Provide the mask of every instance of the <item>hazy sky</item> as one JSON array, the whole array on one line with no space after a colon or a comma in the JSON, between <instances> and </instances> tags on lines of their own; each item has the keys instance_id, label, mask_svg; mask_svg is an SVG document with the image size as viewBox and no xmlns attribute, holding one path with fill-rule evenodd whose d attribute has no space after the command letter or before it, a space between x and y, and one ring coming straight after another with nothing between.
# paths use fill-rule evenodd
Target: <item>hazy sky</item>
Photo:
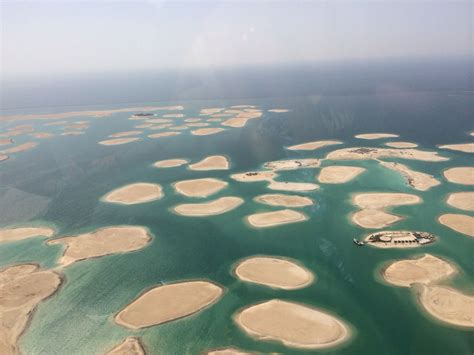
<instances>
[{"instance_id":1,"label":"hazy sky","mask_svg":"<svg viewBox=\"0 0 474 355\"><path fill-rule=\"evenodd\" d=\"M263 64L385 58L435 57L472 55L473 36L472 29L473 6L471 1L424 1L412 0L386 1L382 0L364 1L316 1L302 2L295 0L285 2L239 1L226 2L178 1L42 1L21 2L8 0L0 0L2 5L2 60L1 67L4 77L38 74L52 74L122 70L131 71L191 67L195 66L206 67L252 64Z\"/></svg>"}]
</instances>

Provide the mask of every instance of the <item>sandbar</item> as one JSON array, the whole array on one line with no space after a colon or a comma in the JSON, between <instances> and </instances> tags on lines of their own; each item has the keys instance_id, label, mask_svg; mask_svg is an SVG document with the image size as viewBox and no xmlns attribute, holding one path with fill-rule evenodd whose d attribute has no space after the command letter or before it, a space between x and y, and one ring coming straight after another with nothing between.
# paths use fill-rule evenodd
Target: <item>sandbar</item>
<instances>
[{"instance_id":1,"label":"sandbar","mask_svg":"<svg viewBox=\"0 0 474 355\"><path fill-rule=\"evenodd\" d=\"M112 191L105 195L102 200L109 203L115 203L119 204L130 205L144 203L154 201L160 199L163 195L161 186L157 184L147 183L134 183L119 188Z\"/></svg>"},{"instance_id":2,"label":"sandbar","mask_svg":"<svg viewBox=\"0 0 474 355\"><path fill-rule=\"evenodd\" d=\"M160 285L144 292L115 316L116 323L125 327L133 329L139 329L165 323L191 315L217 302L221 297L224 291L222 287L216 284L205 281L188 281L170 284Z\"/></svg>"},{"instance_id":3,"label":"sandbar","mask_svg":"<svg viewBox=\"0 0 474 355\"><path fill-rule=\"evenodd\" d=\"M474 327L474 296L462 293L455 289L446 286L430 285L428 286L420 284L415 288L420 304L430 315L439 320L452 325L471 328Z\"/></svg>"},{"instance_id":4,"label":"sandbar","mask_svg":"<svg viewBox=\"0 0 474 355\"><path fill-rule=\"evenodd\" d=\"M227 187L228 183L224 181L218 179L212 178L204 178L200 179L196 179L180 181L175 183L174 187L177 192L183 195L190 197L207 197L216 193L226 187Z\"/></svg>"},{"instance_id":5,"label":"sandbar","mask_svg":"<svg viewBox=\"0 0 474 355\"><path fill-rule=\"evenodd\" d=\"M180 131L181 130L185 130L189 129L189 127L185 125L180 125L182 126L173 126L168 129L171 130L176 130Z\"/></svg>"},{"instance_id":6,"label":"sandbar","mask_svg":"<svg viewBox=\"0 0 474 355\"><path fill-rule=\"evenodd\" d=\"M86 132L82 131L67 131L69 132L65 132L61 133L61 136L75 136L82 135Z\"/></svg>"},{"instance_id":7,"label":"sandbar","mask_svg":"<svg viewBox=\"0 0 474 355\"><path fill-rule=\"evenodd\" d=\"M185 216L196 217L202 217L223 214L232 210L244 203L244 201L242 198L231 196L225 196L212 201L200 203L188 204L184 204L178 205L174 207L174 211L178 214Z\"/></svg>"},{"instance_id":8,"label":"sandbar","mask_svg":"<svg viewBox=\"0 0 474 355\"><path fill-rule=\"evenodd\" d=\"M370 140L386 138L395 138L399 137L399 136L395 134L383 133L370 133L366 134L360 134L355 136L355 138L362 139Z\"/></svg>"},{"instance_id":9,"label":"sandbar","mask_svg":"<svg viewBox=\"0 0 474 355\"><path fill-rule=\"evenodd\" d=\"M55 230L52 228L43 226L41 227L24 227L4 228L0 229L0 243L10 242L15 241L26 239L39 236L44 237L51 237L55 234Z\"/></svg>"},{"instance_id":10,"label":"sandbar","mask_svg":"<svg viewBox=\"0 0 474 355\"><path fill-rule=\"evenodd\" d=\"M46 132L37 132L35 133L31 133L30 136L39 139L44 139L51 138L55 135L54 134Z\"/></svg>"},{"instance_id":11,"label":"sandbar","mask_svg":"<svg viewBox=\"0 0 474 355\"><path fill-rule=\"evenodd\" d=\"M279 191L285 191L300 192L311 191L315 190L319 188L319 185L312 183L295 182L281 181L274 181L273 179L267 187L272 190Z\"/></svg>"},{"instance_id":12,"label":"sandbar","mask_svg":"<svg viewBox=\"0 0 474 355\"><path fill-rule=\"evenodd\" d=\"M265 204L272 206L293 207L303 207L313 205L314 201L308 197L296 195L276 194L266 194L255 197L255 201L260 203Z\"/></svg>"},{"instance_id":13,"label":"sandbar","mask_svg":"<svg viewBox=\"0 0 474 355\"><path fill-rule=\"evenodd\" d=\"M194 123L186 123L185 125L189 127L205 127L210 125L209 123L201 122L198 122Z\"/></svg>"},{"instance_id":14,"label":"sandbar","mask_svg":"<svg viewBox=\"0 0 474 355\"><path fill-rule=\"evenodd\" d=\"M142 134L143 132L144 131L136 130L131 130L133 131L129 131L121 132L109 135L110 138L118 138L130 136Z\"/></svg>"},{"instance_id":15,"label":"sandbar","mask_svg":"<svg viewBox=\"0 0 474 355\"><path fill-rule=\"evenodd\" d=\"M286 148L286 149L291 150L314 150L322 148L327 146L334 145L342 144L342 142L341 141L333 140L323 140L321 141L314 141L300 144L291 146Z\"/></svg>"},{"instance_id":16,"label":"sandbar","mask_svg":"<svg viewBox=\"0 0 474 355\"><path fill-rule=\"evenodd\" d=\"M168 118L182 118L186 116L183 114L166 114L164 115L163 116L163 117Z\"/></svg>"},{"instance_id":17,"label":"sandbar","mask_svg":"<svg viewBox=\"0 0 474 355\"><path fill-rule=\"evenodd\" d=\"M426 232L416 231L379 231L381 232L372 233L366 237L364 243L378 248L414 248L426 245L431 243L435 241L436 237L430 233Z\"/></svg>"},{"instance_id":18,"label":"sandbar","mask_svg":"<svg viewBox=\"0 0 474 355\"><path fill-rule=\"evenodd\" d=\"M149 130L160 130L166 128L171 127L174 125L171 123L162 123L164 124L151 125L153 126L149 127Z\"/></svg>"},{"instance_id":19,"label":"sandbar","mask_svg":"<svg viewBox=\"0 0 474 355\"><path fill-rule=\"evenodd\" d=\"M223 122L222 123L223 126L227 126L235 128L240 128L245 126L249 120L259 118L262 116L262 112L239 112L238 115Z\"/></svg>"},{"instance_id":20,"label":"sandbar","mask_svg":"<svg viewBox=\"0 0 474 355\"><path fill-rule=\"evenodd\" d=\"M134 127L138 129L147 128L149 128L153 126L153 124L151 123L143 123L145 124L141 124L134 126Z\"/></svg>"},{"instance_id":21,"label":"sandbar","mask_svg":"<svg viewBox=\"0 0 474 355\"><path fill-rule=\"evenodd\" d=\"M289 290L304 288L313 282L315 277L312 272L292 260L278 257L262 256L248 258L242 261L236 266L234 271L237 277L242 281L260 284L273 288Z\"/></svg>"},{"instance_id":22,"label":"sandbar","mask_svg":"<svg viewBox=\"0 0 474 355\"><path fill-rule=\"evenodd\" d=\"M298 159L296 160L284 160L268 162L264 164L264 168L276 171L281 170L291 170L307 168L312 168L319 167L320 163L320 159Z\"/></svg>"},{"instance_id":23,"label":"sandbar","mask_svg":"<svg viewBox=\"0 0 474 355\"><path fill-rule=\"evenodd\" d=\"M3 145L8 145L13 143L13 140L9 138L4 138L6 139L0 139L0 146Z\"/></svg>"},{"instance_id":24,"label":"sandbar","mask_svg":"<svg viewBox=\"0 0 474 355\"><path fill-rule=\"evenodd\" d=\"M228 170L230 165L228 160L225 156L219 155L213 155L215 156L211 156L207 157L200 161L196 163L192 164L189 165L189 169L194 170L200 171L217 170Z\"/></svg>"},{"instance_id":25,"label":"sandbar","mask_svg":"<svg viewBox=\"0 0 474 355\"><path fill-rule=\"evenodd\" d=\"M176 167L184 165L188 163L188 160L184 159L167 159L169 160L164 160L155 162L153 165L154 167L161 168L169 168Z\"/></svg>"},{"instance_id":26,"label":"sandbar","mask_svg":"<svg viewBox=\"0 0 474 355\"><path fill-rule=\"evenodd\" d=\"M409 142L386 142L385 145L392 148L402 148L400 149L409 148L414 148L418 147L418 144Z\"/></svg>"},{"instance_id":27,"label":"sandbar","mask_svg":"<svg viewBox=\"0 0 474 355\"><path fill-rule=\"evenodd\" d=\"M474 153L474 143L462 143L464 144L460 144L442 145L438 147L441 149L446 149L468 153Z\"/></svg>"},{"instance_id":28,"label":"sandbar","mask_svg":"<svg viewBox=\"0 0 474 355\"><path fill-rule=\"evenodd\" d=\"M159 138L164 137L175 136L181 134L181 132L174 131L172 132L165 132L157 133L149 135L147 136L150 138Z\"/></svg>"},{"instance_id":29,"label":"sandbar","mask_svg":"<svg viewBox=\"0 0 474 355\"><path fill-rule=\"evenodd\" d=\"M259 353L249 352L245 351L234 348L219 348L221 349L217 349L211 350L205 353L207 355L256 355Z\"/></svg>"},{"instance_id":30,"label":"sandbar","mask_svg":"<svg viewBox=\"0 0 474 355\"><path fill-rule=\"evenodd\" d=\"M289 209L285 209L276 211L265 212L253 214L246 217L247 222L252 226L258 228L264 228L278 226L280 225L293 223L306 221L308 218L306 215L300 212Z\"/></svg>"},{"instance_id":31,"label":"sandbar","mask_svg":"<svg viewBox=\"0 0 474 355\"><path fill-rule=\"evenodd\" d=\"M243 105L234 105L229 107L232 109L241 109L250 108L254 108L257 106L253 105L247 105L241 104Z\"/></svg>"},{"instance_id":32,"label":"sandbar","mask_svg":"<svg viewBox=\"0 0 474 355\"><path fill-rule=\"evenodd\" d=\"M19 339L29 325L38 304L53 295L58 289L62 283L62 279L60 275L53 271L40 269L38 265L32 264L21 264L5 268L0 271L0 283L1 287L0 298L0 313L1 317L0 326L0 354L20 354L18 342Z\"/></svg>"},{"instance_id":33,"label":"sandbar","mask_svg":"<svg viewBox=\"0 0 474 355\"><path fill-rule=\"evenodd\" d=\"M145 349L141 343L140 339L136 337L126 337L124 341L109 351L106 355L146 355Z\"/></svg>"},{"instance_id":34,"label":"sandbar","mask_svg":"<svg viewBox=\"0 0 474 355\"><path fill-rule=\"evenodd\" d=\"M474 192L458 192L456 193L452 193L448 196L447 200L447 204L456 208L469 211L474 211Z\"/></svg>"},{"instance_id":35,"label":"sandbar","mask_svg":"<svg viewBox=\"0 0 474 355\"><path fill-rule=\"evenodd\" d=\"M220 118L211 118L206 120L208 122L220 122L223 120Z\"/></svg>"},{"instance_id":36,"label":"sandbar","mask_svg":"<svg viewBox=\"0 0 474 355\"><path fill-rule=\"evenodd\" d=\"M382 270L382 275L385 281L393 285L403 287L409 287L415 283L429 284L440 281L446 278L453 276L457 271L455 267L450 263L442 259L429 254L426 254L421 257L416 259L410 259L394 261Z\"/></svg>"},{"instance_id":37,"label":"sandbar","mask_svg":"<svg viewBox=\"0 0 474 355\"><path fill-rule=\"evenodd\" d=\"M224 110L226 108L205 108L200 110L200 113L204 115L210 115L218 113Z\"/></svg>"},{"instance_id":38,"label":"sandbar","mask_svg":"<svg viewBox=\"0 0 474 355\"><path fill-rule=\"evenodd\" d=\"M439 156L437 152L428 151L424 151L416 149L396 149L386 148L364 147L353 147L351 148L344 148L329 153L326 157L326 159L333 160L364 160L382 158L394 158L414 160L438 162L450 160L447 158Z\"/></svg>"},{"instance_id":39,"label":"sandbar","mask_svg":"<svg viewBox=\"0 0 474 355\"><path fill-rule=\"evenodd\" d=\"M287 109L269 109L268 112L277 113L285 113L291 111Z\"/></svg>"},{"instance_id":40,"label":"sandbar","mask_svg":"<svg viewBox=\"0 0 474 355\"><path fill-rule=\"evenodd\" d=\"M337 346L350 338L350 330L349 326L339 319L322 310L297 303L274 299L248 307L240 311L234 318L238 326L249 335L261 340L274 340L282 343L286 346L290 347L310 349L319 349Z\"/></svg>"},{"instance_id":41,"label":"sandbar","mask_svg":"<svg viewBox=\"0 0 474 355\"><path fill-rule=\"evenodd\" d=\"M141 139L139 138L133 137L135 138L118 138L101 141L100 140L99 144L109 146L120 145L138 141Z\"/></svg>"},{"instance_id":42,"label":"sandbar","mask_svg":"<svg viewBox=\"0 0 474 355\"><path fill-rule=\"evenodd\" d=\"M422 199L418 196L412 194L398 193L362 193L354 196L352 200L353 204L361 208L362 209L352 214L352 221L356 224L364 228L369 228L376 229L383 228L396 222L401 220L401 217L384 211L383 209L386 208L396 206L417 204L422 202Z\"/></svg>"},{"instance_id":43,"label":"sandbar","mask_svg":"<svg viewBox=\"0 0 474 355\"><path fill-rule=\"evenodd\" d=\"M174 122L174 121L170 119L158 118L155 118L151 119L147 119L146 122L149 123L157 124L168 123Z\"/></svg>"},{"instance_id":44,"label":"sandbar","mask_svg":"<svg viewBox=\"0 0 474 355\"><path fill-rule=\"evenodd\" d=\"M278 176L277 174L272 171L250 171L248 172L235 174L231 175L231 178L237 181L242 182L251 182L268 181L272 181L274 177Z\"/></svg>"},{"instance_id":45,"label":"sandbar","mask_svg":"<svg viewBox=\"0 0 474 355\"><path fill-rule=\"evenodd\" d=\"M435 186L440 185L440 182L432 175L410 169L408 166L395 162L387 162L379 161L380 165L397 172L401 174L408 184L413 188L420 191L426 191Z\"/></svg>"},{"instance_id":46,"label":"sandbar","mask_svg":"<svg viewBox=\"0 0 474 355\"><path fill-rule=\"evenodd\" d=\"M438 219L439 223L440 223L451 229L455 231L469 236L474 238L474 217L466 215L458 214L442 214Z\"/></svg>"},{"instance_id":47,"label":"sandbar","mask_svg":"<svg viewBox=\"0 0 474 355\"><path fill-rule=\"evenodd\" d=\"M474 185L474 167L454 167L456 168L451 168L444 171L443 174L444 176L449 182L458 184L469 185Z\"/></svg>"},{"instance_id":48,"label":"sandbar","mask_svg":"<svg viewBox=\"0 0 474 355\"><path fill-rule=\"evenodd\" d=\"M9 156L4 154L1 154L0 152L0 162L5 161L9 159Z\"/></svg>"},{"instance_id":49,"label":"sandbar","mask_svg":"<svg viewBox=\"0 0 474 355\"><path fill-rule=\"evenodd\" d=\"M224 131L226 129L220 128L200 128L202 129L193 130L192 129L191 134L199 136L210 135L219 133Z\"/></svg>"},{"instance_id":50,"label":"sandbar","mask_svg":"<svg viewBox=\"0 0 474 355\"><path fill-rule=\"evenodd\" d=\"M327 166L327 167L322 168L317 180L321 183L338 184L346 183L352 180L367 170L365 168L350 166Z\"/></svg>"},{"instance_id":51,"label":"sandbar","mask_svg":"<svg viewBox=\"0 0 474 355\"><path fill-rule=\"evenodd\" d=\"M28 142L13 147L2 150L1 153L6 154L18 153L22 152L35 148L40 143L34 142Z\"/></svg>"},{"instance_id":52,"label":"sandbar","mask_svg":"<svg viewBox=\"0 0 474 355\"><path fill-rule=\"evenodd\" d=\"M185 122L197 122L202 121L202 118L188 118L183 121Z\"/></svg>"},{"instance_id":53,"label":"sandbar","mask_svg":"<svg viewBox=\"0 0 474 355\"><path fill-rule=\"evenodd\" d=\"M59 264L63 266L67 266L79 261L87 259L100 257L112 254L129 252L141 249L148 245L151 241L151 236L146 228L139 226L125 226L116 226L100 228L92 232L82 234L75 236L68 236L50 240L47 241L47 245L65 244L65 249L62 256L59 260Z\"/></svg>"}]
</instances>

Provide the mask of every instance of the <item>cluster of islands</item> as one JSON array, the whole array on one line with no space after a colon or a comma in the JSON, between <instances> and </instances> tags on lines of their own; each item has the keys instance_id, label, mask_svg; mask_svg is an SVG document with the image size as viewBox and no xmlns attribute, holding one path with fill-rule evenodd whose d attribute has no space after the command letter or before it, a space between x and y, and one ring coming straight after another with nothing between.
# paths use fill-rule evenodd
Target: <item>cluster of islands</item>
<instances>
[{"instance_id":1,"label":"cluster of islands","mask_svg":"<svg viewBox=\"0 0 474 355\"><path fill-rule=\"evenodd\" d=\"M213 176L211 172L231 170L233 161L226 155L213 155L194 161L179 156L150 163L153 169L183 169L206 172L206 177L176 181L171 185L175 193L189 200L168 209L181 217L204 218L228 213L247 203L257 203L262 209L246 216L242 222L250 228L276 228L284 225L308 221L312 216L304 209L318 203L309 193L316 191L326 184L346 184L369 172L367 168L353 165L349 162L369 160L400 175L414 193L377 191L355 193L349 197L354 210L349 219L359 228L373 231L355 244L383 249L424 247L441 238L425 231L385 230L406 218L392 211L397 207L423 204L423 199L415 191L426 191L443 183L441 179L390 159L413 160L432 163L444 162L450 159L438 152L418 149L416 143L393 140L399 135L384 133L366 133L354 137L361 140L384 140L384 147L337 147L345 143L337 140L322 140L302 143L286 147L287 152L309 152L330 147L334 149L325 156L287 159L265 162L257 170L233 172L227 180ZM9 243L30 238L44 238L46 247L62 248L62 254L54 269L44 269L34 263L11 265L0 270L1 287L0 300L0 354L19 354L18 340L25 331L38 304L57 293L66 282L62 270L87 260L114 254L136 252L148 246L156 237L145 226L129 225L113 225L74 235L57 235L54 226L33 225L6 226L0 229L0 243ZM113 133L98 143L105 146L113 146L136 142L144 139L176 136L189 129L193 136L206 136L245 126L249 121L263 116L263 111L253 105L239 105L226 108L203 108L196 117L185 117L182 106L132 108L127 109L63 113L50 115L8 116L1 119L11 122L28 119L47 122L42 126L61 126L65 135L82 135L91 123L87 121L67 121L78 116L107 117L119 112L135 112L129 119L138 122L133 130ZM322 349L347 344L355 334L349 319L343 319L332 312L305 304L277 298L273 298L241 308L231 319L243 333L257 340L278 342L290 348L307 349ZM435 255L425 254L421 257L390 261L379 271L384 283L391 286L408 288L419 306L428 315L448 326L474 328L474 296L446 284L460 272L455 264ZM198 313L220 301L228 290L223 286L208 279L196 279L149 286L112 316L116 324L132 331L175 321ZM238 281L289 292L307 287L317 281L317 273L296 260L276 255L254 255L235 262L229 271ZM100 199L102 203L124 206L156 202L163 198L165 189L160 183L138 181L106 191ZM437 218L440 224L463 235L474 237L474 217L464 213L444 213ZM26 135L38 139L51 138L48 133L35 131L32 125L16 125L0 133L0 146L9 146L17 135ZM464 166L446 169L441 173L446 183L468 186L474 185L474 167ZM230 184L257 183L265 190L251 201L224 193ZM106 353L111 354L146 354L146 346L139 337L129 336ZM474 191L449 193L444 203L457 210L474 211ZM313 181L286 181L281 179L281 172L298 169L314 170ZM6 161L10 155L34 148L39 143L35 141L0 150L0 161ZM440 145L438 148L456 152L474 153L474 143ZM228 348L209 350L207 354L246 354L251 353L229 346ZM285 109L268 109L273 113L290 112ZM171 111L158 117L155 112L161 110ZM160 131L148 135L144 131Z\"/></svg>"}]
</instances>

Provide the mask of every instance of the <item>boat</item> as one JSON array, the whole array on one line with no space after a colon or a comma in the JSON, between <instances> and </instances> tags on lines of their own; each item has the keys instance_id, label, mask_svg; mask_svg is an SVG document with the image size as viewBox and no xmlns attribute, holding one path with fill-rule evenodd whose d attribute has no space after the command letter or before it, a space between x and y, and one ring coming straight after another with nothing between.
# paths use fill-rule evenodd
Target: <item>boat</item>
<instances>
[{"instance_id":1,"label":"boat","mask_svg":"<svg viewBox=\"0 0 474 355\"><path fill-rule=\"evenodd\" d=\"M353 238L353 243L359 246L363 246L364 244L364 242L362 241L360 241L355 238Z\"/></svg>"}]
</instances>

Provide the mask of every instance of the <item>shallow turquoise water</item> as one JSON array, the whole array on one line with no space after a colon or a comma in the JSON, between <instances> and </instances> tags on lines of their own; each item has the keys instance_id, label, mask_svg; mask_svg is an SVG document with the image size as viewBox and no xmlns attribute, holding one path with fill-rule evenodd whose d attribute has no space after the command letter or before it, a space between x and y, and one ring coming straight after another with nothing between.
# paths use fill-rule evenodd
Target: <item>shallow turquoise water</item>
<instances>
[{"instance_id":1,"label":"shallow turquoise water","mask_svg":"<svg viewBox=\"0 0 474 355\"><path fill-rule=\"evenodd\" d=\"M451 283L469 293L474 292L472 255L473 240L438 224L437 216L448 211L469 214L448 206L444 202L448 192L473 190L469 187L447 183L440 173L450 166L474 165L469 154L439 151L451 161L441 163L402 161L414 169L435 175L443 184L426 192L413 190L395 173L368 161L342 162L336 164L364 166L370 170L345 185L321 185L321 189L304 194L317 200L317 205L301 209L311 217L307 222L260 230L250 228L242 220L247 214L276 209L255 203L252 198L268 191L263 183L238 183L229 178L230 174L258 168L266 161L294 157L323 157L330 151L349 146L381 146L384 140L364 141L352 138L356 133L377 132L397 133L404 140L420 143L420 149L436 149L437 144L471 141L473 96L465 94L406 94L290 98L229 101L183 101L186 117L194 117L201 108L253 103L263 109L283 107L293 111L281 114L265 113L262 119L250 121L246 127L211 136L195 137L185 131L179 136L109 147L95 144L109 134L130 129L141 121L128 121L129 114L118 114L102 119L82 117L73 120L91 119L91 127L84 136L44 139L36 149L20 154L0 165L0 225L46 221L55 225L59 235L73 235L107 225L134 224L147 226L155 236L152 244L140 251L79 262L64 270L67 281L58 293L39 306L29 328L20 342L24 354L101 354L129 335L140 335L150 354L198 354L208 349L231 346L254 351L290 354L309 353L271 342L254 340L238 329L231 317L242 307L272 298L292 300L325 309L350 323L354 331L354 339L341 347L316 352L337 354L471 354L474 350L473 332L438 323L419 309L409 289L389 287L379 280L378 270L391 259L411 257L427 252L453 260L462 271ZM145 289L157 283L200 278L210 279L226 287L226 294L217 304L190 317L139 331L132 331L114 324L113 316ZM440 236L439 241L422 249L404 250L381 250L355 247L351 240L370 232L350 223L349 216L356 208L350 204L351 194L365 191L390 191L414 193L423 197L423 204L396 208L392 211L407 218L387 229L410 229L427 231ZM241 258L258 254L278 255L297 259L317 274L317 282L302 290L282 291L240 282L231 275L232 265ZM229 181L228 188L209 198L231 195L242 196L247 203L229 213L207 218L187 218L172 214L169 207L191 200L174 193L170 183L180 180L210 176ZM61 252L60 246L46 246L42 238L0 245L0 265L34 261L45 267L53 267ZM100 197L114 188L137 181L157 182L164 187L165 198L154 202L133 206L116 206L99 202ZM194 162L213 154L225 154L233 163L229 171L197 172L182 167L157 170L150 165L157 160L185 157ZM310 152L285 151L284 146L320 139L342 139L344 144ZM280 173L281 180L314 182L319 168Z\"/></svg>"}]
</instances>

